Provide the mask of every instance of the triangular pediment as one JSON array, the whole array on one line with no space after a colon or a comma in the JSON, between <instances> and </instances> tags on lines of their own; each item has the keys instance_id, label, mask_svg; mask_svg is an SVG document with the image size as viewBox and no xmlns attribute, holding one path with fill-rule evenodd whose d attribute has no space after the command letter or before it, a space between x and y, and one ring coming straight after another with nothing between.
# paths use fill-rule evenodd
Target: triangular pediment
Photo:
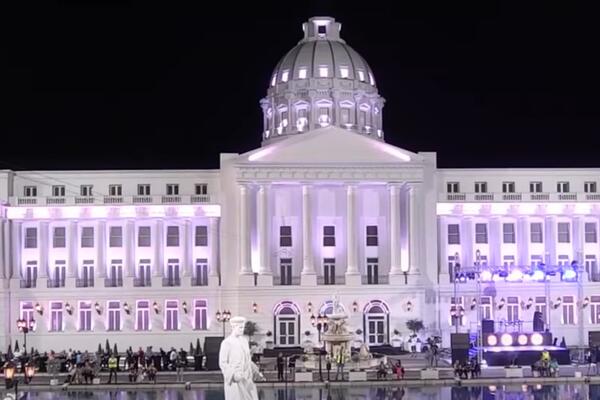
<instances>
[{"instance_id":1,"label":"triangular pediment","mask_svg":"<svg viewBox=\"0 0 600 400\"><path fill-rule=\"evenodd\" d=\"M332 126L318 129L281 140L241 155L237 162L255 164L371 164L419 164L423 162L423 158L417 154L353 132Z\"/></svg>"}]
</instances>

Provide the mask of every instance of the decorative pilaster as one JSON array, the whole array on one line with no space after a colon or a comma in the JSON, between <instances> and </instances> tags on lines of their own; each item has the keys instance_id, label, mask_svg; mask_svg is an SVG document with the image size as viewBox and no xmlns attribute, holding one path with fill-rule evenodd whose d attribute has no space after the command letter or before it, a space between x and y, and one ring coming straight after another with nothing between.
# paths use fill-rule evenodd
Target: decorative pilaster
<instances>
[{"instance_id":1,"label":"decorative pilaster","mask_svg":"<svg viewBox=\"0 0 600 400\"><path fill-rule=\"evenodd\" d=\"M0 278L5 279L8 275L6 269L6 265L4 256L2 255L7 252L7 248L5 244L5 238L4 227L7 222L8 224L8 220L6 220L0 219L0 252L1 250L0 257Z\"/></svg>"},{"instance_id":2,"label":"decorative pilaster","mask_svg":"<svg viewBox=\"0 0 600 400\"><path fill-rule=\"evenodd\" d=\"M492 216L489 220L489 240L490 262L490 266L499 266L503 264L502 261L501 246L502 240L501 221L499 216Z\"/></svg>"},{"instance_id":3,"label":"decorative pilaster","mask_svg":"<svg viewBox=\"0 0 600 400\"><path fill-rule=\"evenodd\" d=\"M67 247L68 257L67 278L74 278L76 277L78 261L78 221L70 221L68 224L66 229L67 233Z\"/></svg>"},{"instance_id":4,"label":"decorative pilaster","mask_svg":"<svg viewBox=\"0 0 600 400\"><path fill-rule=\"evenodd\" d=\"M421 231L424 221L421 217L420 208L420 204L422 201L420 194L421 190L420 184L411 184L409 187L408 196L409 218L409 269L411 273L418 274L419 272L422 259L420 249L420 245L419 241L424 239L419 234Z\"/></svg>"},{"instance_id":5,"label":"decorative pilaster","mask_svg":"<svg viewBox=\"0 0 600 400\"><path fill-rule=\"evenodd\" d=\"M356 188L352 185L348 185L346 189L347 199L346 231L347 239L347 258L346 281L346 285L359 285L361 282L361 278L357 260L356 213Z\"/></svg>"},{"instance_id":6,"label":"decorative pilaster","mask_svg":"<svg viewBox=\"0 0 600 400\"><path fill-rule=\"evenodd\" d=\"M461 230L461 245L463 262L465 267L471 266L475 264L475 259L474 255L473 246L475 241L474 234L474 230L473 217L469 216L463 216Z\"/></svg>"},{"instance_id":7,"label":"decorative pilaster","mask_svg":"<svg viewBox=\"0 0 600 400\"><path fill-rule=\"evenodd\" d=\"M215 278L219 276L219 263L220 259L219 248L219 217L211 217L209 220L209 243L210 249L209 272L209 277Z\"/></svg>"},{"instance_id":8,"label":"decorative pilaster","mask_svg":"<svg viewBox=\"0 0 600 400\"><path fill-rule=\"evenodd\" d=\"M39 258L38 277L43 278L47 278L48 267L49 245L48 246L49 227L49 223L46 221L41 221L38 226L39 232Z\"/></svg>"},{"instance_id":9,"label":"decorative pilaster","mask_svg":"<svg viewBox=\"0 0 600 400\"><path fill-rule=\"evenodd\" d=\"M186 277L191 276L191 267L192 253L191 255L193 245L192 241L196 235L192 230L192 225L190 219L183 220L182 231L183 238L182 245L182 277Z\"/></svg>"},{"instance_id":10,"label":"decorative pilaster","mask_svg":"<svg viewBox=\"0 0 600 400\"><path fill-rule=\"evenodd\" d=\"M164 268L164 220L158 219L156 222L154 239L155 245L154 249L155 251L155 256L152 265L152 275L155 277L162 277Z\"/></svg>"},{"instance_id":11,"label":"decorative pilaster","mask_svg":"<svg viewBox=\"0 0 600 400\"><path fill-rule=\"evenodd\" d=\"M135 236L135 220L127 220L125 227L125 239L124 243L125 249L124 271L123 272L126 277L135 277L135 251L136 247Z\"/></svg>"},{"instance_id":12,"label":"decorative pilaster","mask_svg":"<svg viewBox=\"0 0 600 400\"><path fill-rule=\"evenodd\" d=\"M5 278L12 278L14 273L13 268L11 264L11 256L12 252L11 247L11 220L4 220L2 228L3 232L3 251L1 257L3 258L5 274Z\"/></svg>"},{"instance_id":13,"label":"decorative pilaster","mask_svg":"<svg viewBox=\"0 0 600 400\"><path fill-rule=\"evenodd\" d=\"M20 279L23 275L23 271L21 263L22 239L22 221L14 221L12 224L12 264L13 266L12 277Z\"/></svg>"},{"instance_id":14,"label":"decorative pilaster","mask_svg":"<svg viewBox=\"0 0 600 400\"><path fill-rule=\"evenodd\" d=\"M545 252L544 263L551 265L556 265L557 263L556 251L557 231L557 219L555 215L546 215L544 223L545 232L544 238Z\"/></svg>"},{"instance_id":15,"label":"decorative pilaster","mask_svg":"<svg viewBox=\"0 0 600 400\"><path fill-rule=\"evenodd\" d=\"M302 231L303 237L302 241L303 245L303 264L301 276L301 284L304 286L315 286L317 283L317 278L314 265L313 250L312 224L311 197L311 187L308 185L302 185Z\"/></svg>"},{"instance_id":16,"label":"decorative pilaster","mask_svg":"<svg viewBox=\"0 0 600 400\"><path fill-rule=\"evenodd\" d=\"M97 269L96 269L98 277L102 278L106 278L106 265L107 243L106 238L107 234L106 229L106 221L102 220L97 222L96 232L97 236L97 240L96 247L97 255L96 259Z\"/></svg>"},{"instance_id":17,"label":"decorative pilaster","mask_svg":"<svg viewBox=\"0 0 600 400\"><path fill-rule=\"evenodd\" d=\"M389 213L390 217L389 231L390 237L390 275L398 275L402 274L401 254L400 231L400 189L398 185L392 184L389 187L389 201L390 209Z\"/></svg>"},{"instance_id":18,"label":"decorative pilaster","mask_svg":"<svg viewBox=\"0 0 600 400\"><path fill-rule=\"evenodd\" d=\"M240 261L240 275L252 275L251 255L250 248L250 237L249 214L249 189L244 185L239 185L240 217L239 225Z\"/></svg>"},{"instance_id":19,"label":"decorative pilaster","mask_svg":"<svg viewBox=\"0 0 600 400\"><path fill-rule=\"evenodd\" d=\"M269 194L267 185L260 185L257 195L257 212L258 234L259 256L260 257L259 270L259 275L272 275L272 272L270 264L269 249L269 222L268 199Z\"/></svg>"},{"instance_id":20,"label":"decorative pilaster","mask_svg":"<svg viewBox=\"0 0 600 400\"><path fill-rule=\"evenodd\" d=\"M519 255L518 264L522 266L526 266L530 264L530 253L529 249L530 237L530 224L528 216L520 216L518 220L517 230L517 234L518 248L517 252Z\"/></svg>"}]
</instances>

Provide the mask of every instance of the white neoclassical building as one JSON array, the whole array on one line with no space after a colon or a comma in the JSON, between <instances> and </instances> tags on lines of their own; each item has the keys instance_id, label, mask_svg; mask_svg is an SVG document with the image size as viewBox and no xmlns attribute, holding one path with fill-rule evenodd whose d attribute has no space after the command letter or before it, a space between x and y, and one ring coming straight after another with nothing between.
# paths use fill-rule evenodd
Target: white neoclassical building
<instances>
[{"instance_id":1,"label":"white neoclassical building","mask_svg":"<svg viewBox=\"0 0 600 400\"><path fill-rule=\"evenodd\" d=\"M43 350L73 348L93 350L107 339L121 346L186 346L197 338L222 335L222 326L215 316L226 309L258 322L260 340L272 340L275 346L297 346L318 336L310 317L329 312L332 295L338 293L358 338L372 345L389 344L395 329L407 335L406 320L423 319L427 334L441 334L447 346L450 332L477 331L477 312L505 327L523 320L523 330L530 331L534 311L540 311L555 336L565 336L568 344L587 343L587 331L600 329L600 286L598 224L600 217L599 169L437 169L435 153L413 153L385 143L382 122L384 100L378 93L374 74L364 59L340 38L341 25L330 17L316 17L303 24L304 38L276 65L265 98L260 101L264 117L261 148L242 154L221 154L219 170L93 171L0 171L0 280L0 349L23 338L16 328L17 318L35 319L35 330L28 335L28 345ZM482 272L480 288L473 277L473 266Z\"/></svg>"}]
</instances>

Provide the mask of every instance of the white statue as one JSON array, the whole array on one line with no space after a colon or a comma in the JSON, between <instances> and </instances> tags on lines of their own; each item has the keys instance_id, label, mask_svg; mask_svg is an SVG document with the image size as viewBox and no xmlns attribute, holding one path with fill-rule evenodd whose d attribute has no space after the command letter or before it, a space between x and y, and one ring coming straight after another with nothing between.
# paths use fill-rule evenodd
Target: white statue
<instances>
[{"instance_id":1,"label":"white statue","mask_svg":"<svg viewBox=\"0 0 600 400\"><path fill-rule=\"evenodd\" d=\"M258 400L258 396L256 386L253 380L254 376L264 379L257 366L252 362L247 338L243 335L246 319L242 317L233 317L230 321L232 329L231 333L221 344L219 355L219 365L224 377L224 384L225 400Z\"/></svg>"},{"instance_id":2,"label":"white statue","mask_svg":"<svg viewBox=\"0 0 600 400\"><path fill-rule=\"evenodd\" d=\"M332 307L333 308L332 313L335 315L343 314L344 313L344 309L343 308L340 304L339 297L337 293L333 296Z\"/></svg>"}]
</instances>

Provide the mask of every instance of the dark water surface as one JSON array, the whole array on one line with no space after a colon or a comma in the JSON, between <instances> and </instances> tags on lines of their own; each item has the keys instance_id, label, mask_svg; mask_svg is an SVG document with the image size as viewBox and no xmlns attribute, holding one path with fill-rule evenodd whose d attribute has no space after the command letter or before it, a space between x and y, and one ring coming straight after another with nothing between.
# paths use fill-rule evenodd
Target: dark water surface
<instances>
[{"instance_id":1,"label":"dark water surface","mask_svg":"<svg viewBox=\"0 0 600 400\"><path fill-rule=\"evenodd\" d=\"M600 400L600 385L582 385L521 385L490 387L429 387L425 388L401 387L374 387L312 388L290 388L286 389L270 388L259 388L259 396L261 400L416 400L565 400ZM43 392L35 392L23 393L22 399L41 400L70 399L108 400L224 400L224 393L220 390L208 389L196 389L188 391L170 389L168 390L138 390Z\"/></svg>"}]
</instances>

